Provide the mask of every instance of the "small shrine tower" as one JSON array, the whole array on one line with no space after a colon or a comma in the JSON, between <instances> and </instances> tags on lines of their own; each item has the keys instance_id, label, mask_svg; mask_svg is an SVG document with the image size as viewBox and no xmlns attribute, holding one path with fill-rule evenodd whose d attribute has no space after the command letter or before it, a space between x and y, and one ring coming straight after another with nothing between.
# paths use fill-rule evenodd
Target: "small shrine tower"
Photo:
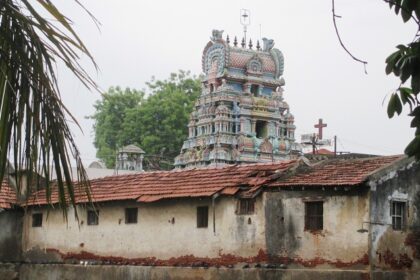
<instances>
[{"instance_id":1,"label":"small shrine tower","mask_svg":"<svg viewBox=\"0 0 420 280\"><path fill-rule=\"evenodd\" d=\"M229 38L223 39L222 35L223 31L213 30L211 40L204 49L202 57L202 67L205 77L202 82L202 92L190 117L189 127L189 137L183 144L180 155L175 158L175 166L179 168L201 166L216 164L250 163L275 161L294 158L300 151L300 145L295 142L295 132L294 117L290 112L288 104L283 100L283 87L285 83L283 78L284 60L283 55L280 50L274 48L274 41L263 37L263 47L258 41L254 50L251 39L247 46L244 38L239 45L236 36L231 46Z\"/></svg>"},{"instance_id":2,"label":"small shrine tower","mask_svg":"<svg viewBox=\"0 0 420 280\"><path fill-rule=\"evenodd\" d=\"M124 170L143 171L143 160L145 152L142 149L135 145L128 145L118 150L117 157L116 166L117 170Z\"/></svg>"}]
</instances>

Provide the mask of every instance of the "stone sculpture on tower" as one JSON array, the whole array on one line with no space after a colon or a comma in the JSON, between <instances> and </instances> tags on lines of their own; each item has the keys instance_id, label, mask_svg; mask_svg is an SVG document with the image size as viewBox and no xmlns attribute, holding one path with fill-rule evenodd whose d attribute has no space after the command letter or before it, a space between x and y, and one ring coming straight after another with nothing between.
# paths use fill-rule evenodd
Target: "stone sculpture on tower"
<instances>
[{"instance_id":1,"label":"stone sculpture on tower","mask_svg":"<svg viewBox=\"0 0 420 280\"><path fill-rule=\"evenodd\" d=\"M202 82L202 93L196 103L188 124L189 136L182 146L181 153L175 158L175 166L179 168L224 164L268 162L294 158L300 154L301 149L299 144L295 143L295 133L294 116L290 113L288 104L283 99L283 87L285 83L283 77L284 61L283 54L277 49L273 48L275 41L263 38L263 48L257 43L255 50L250 39L248 49L243 39L240 47L235 37L232 47L228 36L225 41L222 37L223 31L213 30L211 40L204 49L202 57L202 68L205 76Z\"/></svg>"}]
</instances>

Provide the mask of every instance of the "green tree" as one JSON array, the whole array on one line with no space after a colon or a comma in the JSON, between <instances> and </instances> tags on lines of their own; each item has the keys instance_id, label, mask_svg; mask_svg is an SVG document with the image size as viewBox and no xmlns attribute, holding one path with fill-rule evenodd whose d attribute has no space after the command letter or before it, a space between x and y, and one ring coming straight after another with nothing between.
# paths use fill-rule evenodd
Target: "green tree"
<instances>
[{"instance_id":1,"label":"green tree","mask_svg":"<svg viewBox=\"0 0 420 280\"><path fill-rule=\"evenodd\" d=\"M77 177L88 193L88 185L86 176L79 153L67 123L68 118L77 123L61 101L55 67L59 60L87 87L97 89L96 84L79 64L79 55L86 55L96 67L94 60L72 27L71 21L65 16L48 0L0 0L0 180L4 178L7 162L11 162L15 170L26 169L29 173L29 183L35 171L49 179L52 164L57 174L57 182L60 204L65 212L68 199L74 204L74 185L71 172L70 163L71 156L75 159L78 169ZM47 184L47 193L50 197L51 185ZM20 186L19 181L16 186Z\"/></svg>"},{"instance_id":2,"label":"green tree","mask_svg":"<svg viewBox=\"0 0 420 280\"><path fill-rule=\"evenodd\" d=\"M420 89L420 6L420 0L385 0L398 16L400 14L404 22L412 21L416 23L418 27L417 32L412 42L406 45L401 44L397 46L397 50L386 59L386 74L392 74L400 78L401 82L399 86L391 96L389 100L387 112L390 119L396 114L400 115L404 106L408 106L410 111L409 115L413 118L411 122L410 126L416 129L414 138L405 149L405 153L410 156L414 156L420 161L420 103L418 96Z\"/></svg>"},{"instance_id":3,"label":"green tree","mask_svg":"<svg viewBox=\"0 0 420 280\"><path fill-rule=\"evenodd\" d=\"M108 168L113 168L115 161L115 152L118 146L122 145L120 133L123 131L123 124L128 110L135 108L141 104L144 98L144 93L139 91L128 88L124 90L118 87L111 87L107 92L102 95L102 100L98 101L94 106L97 112L92 117L95 121L94 127L95 135L94 145L97 149L97 157L103 160Z\"/></svg>"},{"instance_id":4,"label":"green tree","mask_svg":"<svg viewBox=\"0 0 420 280\"><path fill-rule=\"evenodd\" d=\"M195 102L200 94L201 86L200 79L193 76L191 77L189 72L180 71L170 75L169 79L163 80L153 80L147 84L147 98L142 94L141 102L129 104L123 101L128 99L127 93L114 95L113 104L121 104L120 110L110 110L111 105L103 106L107 93L96 107L96 112L92 117L95 121L95 143L97 150L97 156L105 162L108 167L114 167L115 153L118 147L130 144L138 144L146 153L146 163L152 168L171 168L174 158L179 152L183 142L187 137L188 133L187 124Z\"/></svg>"}]
</instances>

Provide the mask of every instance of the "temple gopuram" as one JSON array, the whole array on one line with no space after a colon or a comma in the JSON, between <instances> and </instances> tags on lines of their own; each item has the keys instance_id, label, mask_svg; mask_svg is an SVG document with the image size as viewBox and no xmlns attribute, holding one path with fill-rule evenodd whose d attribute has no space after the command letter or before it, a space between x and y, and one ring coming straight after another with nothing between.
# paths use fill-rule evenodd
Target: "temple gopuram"
<instances>
[{"instance_id":1,"label":"temple gopuram","mask_svg":"<svg viewBox=\"0 0 420 280\"><path fill-rule=\"evenodd\" d=\"M244 38L239 46L237 39L231 44L228 36L224 40L222 36L223 31L213 30L211 40L204 49L202 57L202 68L205 75L202 84L202 92L190 117L190 121L188 125L189 137L185 140L180 153L174 161L177 168L243 163L268 162L294 158L298 156L301 150L300 145L295 142L295 132L294 117L290 112L288 104L283 100L283 87L285 82L282 76L284 68L284 57L280 50L274 48L274 40L263 38L262 49L258 41L254 49L251 39L247 46Z\"/></svg>"}]
</instances>

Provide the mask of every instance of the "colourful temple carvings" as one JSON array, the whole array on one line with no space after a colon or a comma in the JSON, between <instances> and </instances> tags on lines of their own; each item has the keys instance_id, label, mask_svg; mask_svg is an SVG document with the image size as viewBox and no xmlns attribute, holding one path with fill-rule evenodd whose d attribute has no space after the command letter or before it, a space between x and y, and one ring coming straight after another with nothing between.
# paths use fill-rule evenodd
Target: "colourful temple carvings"
<instances>
[{"instance_id":1,"label":"colourful temple carvings","mask_svg":"<svg viewBox=\"0 0 420 280\"><path fill-rule=\"evenodd\" d=\"M184 143L180 154L175 160L175 167L186 167L203 166L213 164L224 164L262 162L294 158L298 155L301 149L295 141L294 116L290 113L288 104L283 99L283 87L285 83L283 78L284 60L282 53L277 49L273 48L274 41L263 37L263 49L257 41L257 50L252 49L252 41L249 45L249 50L244 47L237 47L236 37L233 46L229 45L229 40L223 40L222 35L223 31L214 30L210 41L204 49L202 59L202 68L205 76L202 82L202 92L190 117L190 121L188 125L189 137Z\"/></svg>"}]
</instances>

